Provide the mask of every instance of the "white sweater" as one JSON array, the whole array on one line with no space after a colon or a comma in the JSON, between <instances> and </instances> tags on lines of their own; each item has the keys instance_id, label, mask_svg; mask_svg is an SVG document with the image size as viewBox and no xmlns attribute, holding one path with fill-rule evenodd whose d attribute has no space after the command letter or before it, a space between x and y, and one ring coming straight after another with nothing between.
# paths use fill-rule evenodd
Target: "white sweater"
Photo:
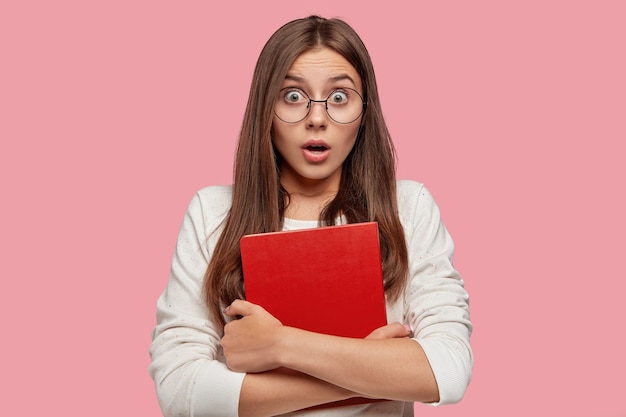
<instances>
[{"instance_id":1,"label":"white sweater","mask_svg":"<svg viewBox=\"0 0 626 417\"><path fill-rule=\"evenodd\" d=\"M157 321L150 350L152 360L149 371L155 382L158 399L164 416L173 417L237 416L240 391L245 374L233 372L227 368L220 344L221 330L211 319L202 298L203 277L220 232L220 225L231 205L231 188L227 186L212 186L200 190L191 200L180 230L167 286L157 302ZM436 405L458 402L463 396L471 377L473 358L469 340L472 328L469 316L468 297L461 278L452 265L453 243L440 218L439 210L431 195L423 185L412 181L398 181L398 211L405 233L409 255L409 279L403 294L396 303L387 303L387 316L390 323L396 321L409 324L414 331L414 337L424 349L438 384L440 400ZM294 413L289 415L324 416L413 416L413 404L395 401ZM318 222L284 219L284 230L316 227Z\"/></svg>"}]
</instances>

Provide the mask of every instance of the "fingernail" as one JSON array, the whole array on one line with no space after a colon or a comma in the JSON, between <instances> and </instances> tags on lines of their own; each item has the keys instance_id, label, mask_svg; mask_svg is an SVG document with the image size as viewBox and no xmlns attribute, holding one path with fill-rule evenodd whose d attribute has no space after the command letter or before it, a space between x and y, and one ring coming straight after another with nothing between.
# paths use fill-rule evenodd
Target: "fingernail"
<instances>
[{"instance_id":1,"label":"fingernail","mask_svg":"<svg viewBox=\"0 0 626 417\"><path fill-rule=\"evenodd\" d=\"M230 307L230 305L225 307L222 309L223 314L224 313L228 313L227 312Z\"/></svg>"},{"instance_id":2,"label":"fingernail","mask_svg":"<svg viewBox=\"0 0 626 417\"><path fill-rule=\"evenodd\" d=\"M404 325L405 330L406 328L407 333L411 333L412 331L411 327L409 326L411 325L405 324Z\"/></svg>"}]
</instances>

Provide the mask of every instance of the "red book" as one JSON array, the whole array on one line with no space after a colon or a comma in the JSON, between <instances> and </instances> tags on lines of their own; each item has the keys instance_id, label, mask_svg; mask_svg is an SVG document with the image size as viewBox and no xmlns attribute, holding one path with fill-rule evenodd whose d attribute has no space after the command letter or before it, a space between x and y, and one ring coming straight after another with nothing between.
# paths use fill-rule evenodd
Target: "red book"
<instances>
[{"instance_id":1,"label":"red book","mask_svg":"<svg viewBox=\"0 0 626 417\"><path fill-rule=\"evenodd\" d=\"M368 222L309 229L245 235L240 242L246 299L251 302L260 305L285 325L324 334L357 338L363 338L375 329L387 324L384 289L377 222ZM324 407L357 404L376 401L370 399L356 398L321 406Z\"/></svg>"}]
</instances>

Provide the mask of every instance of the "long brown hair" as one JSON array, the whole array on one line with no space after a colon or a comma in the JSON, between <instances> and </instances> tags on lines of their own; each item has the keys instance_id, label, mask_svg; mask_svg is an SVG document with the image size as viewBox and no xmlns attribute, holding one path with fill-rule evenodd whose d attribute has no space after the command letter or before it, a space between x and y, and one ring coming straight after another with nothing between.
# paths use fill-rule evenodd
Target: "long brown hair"
<instances>
[{"instance_id":1,"label":"long brown hair","mask_svg":"<svg viewBox=\"0 0 626 417\"><path fill-rule=\"evenodd\" d=\"M277 156L271 141L271 131L275 98L291 65L300 54L316 47L326 46L341 54L356 70L361 78L366 106L355 145L343 164L339 190L336 196L324 209L320 215L320 225L332 225L337 217L343 214L348 223L378 221L381 247L381 254L386 295L389 300L397 300L406 283L408 272L408 259L405 239L397 208L395 168L395 151L381 111L374 71L369 53L358 35L348 24L339 19L324 19L317 15L289 22L276 31L265 45L256 64L236 154L232 192L232 205L227 216L204 278L204 291L206 302L215 319L224 326L222 308L238 298L245 298L239 241L244 234L278 231L282 229L285 202L289 197L280 184Z\"/></svg>"}]
</instances>

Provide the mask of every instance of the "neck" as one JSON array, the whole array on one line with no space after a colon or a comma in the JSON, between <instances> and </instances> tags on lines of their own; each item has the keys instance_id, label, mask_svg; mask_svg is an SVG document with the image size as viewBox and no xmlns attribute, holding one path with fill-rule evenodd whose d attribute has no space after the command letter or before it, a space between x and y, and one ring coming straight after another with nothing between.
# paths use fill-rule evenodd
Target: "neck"
<instances>
[{"instance_id":1,"label":"neck","mask_svg":"<svg viewBox=\"0 0 626 417\"><path fill-rule=\"evenodd\" d=\"M336 195L336 191L334 192L308 193L306 194L299 192L293 193L289 193L287 204L285 211L285 217L297 220L318 220L321 212L324 208Z\"/></svg>"},{"instance_id":2,"label":"neck","mask_svg":"<svg viewBox=\"0 0 626 417\"><path fill-rule=\"evenodd\" d=\"M318 220L321 212L328 203L334 199L338 192L340 181L340 173L324 179L309 179L291 175L285 173L281 177L281 183L283 187L287 192L289 196L286 202L285 217L300 220Z\"/></svg>"}]
</instances>

